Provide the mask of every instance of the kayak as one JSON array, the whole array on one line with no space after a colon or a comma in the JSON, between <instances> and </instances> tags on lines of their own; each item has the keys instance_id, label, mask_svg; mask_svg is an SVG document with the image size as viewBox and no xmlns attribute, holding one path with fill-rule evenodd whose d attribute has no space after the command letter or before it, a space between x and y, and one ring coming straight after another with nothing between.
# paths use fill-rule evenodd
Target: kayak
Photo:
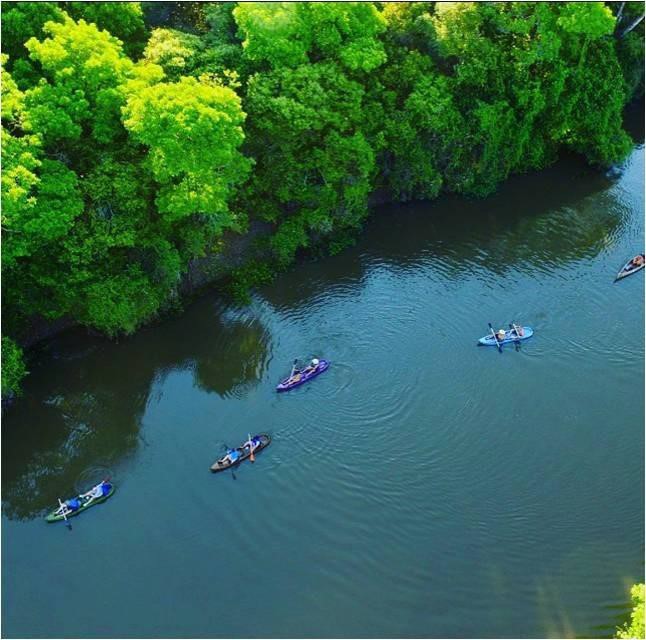
<instances>
[{"instance_id":1,"label":"kayak","mask_svg":"<svg viewBox=\"0 0 646 640\"><path fill-rule=\"evenodd\" d=\"M497 339L499 345L528 339L533 336L533 331L531 327L524 326L522 330L523 335L517 336L516 332L511 330L506 330L504 340ZM487 346L496 346L496 340L492 334L490 334L479 339L477 344Z\"/></svg>"},{"instance_id":2,"label":"kayak","mask_svg":"<svg viewBox=\"0 0 646 640\"><path fill-rule=\"evenodd\" d=\"M249 447L239 447L233 450L238 453L238 458L232 463L229 459L224 463L221 462L222 458L216 461L209 469L214 473L225 470L237 465L250 457L250 452ZM254 436L255 439L259 439L260 443L254 450L254 455L255 455L270 444L271 440L270 436L266 434L261 434Z\"/></svg>"},{"instance_id":3,"label":"kayak","mask_svg":"<svg viewBox=\"0 0 646 640\"><path fill-rule=\"evenodd\" d=\"M104 495L92 499L88 496L84 497L78 496L67 500L63 503L66 507L65 516L68 519L95 505L103 502L109 498L115 491L115 487L109 483L109 491ZM45 517L47 522L53 522L60 521L65 519L63 515L60 511L60 506ZM78 504L78 508L72 508L74 504ZM93 489L99 486L97 484Z\"/></svg>"},{"instance_id":4,"label":"kayak","mask_svg":"<svg viewBox=\"0 0 646 640\"><path fill-rule=\"evenodd\" d=\"M644 268L644 264L637 266L632 265L632 260L631 258L618 273L616 277L615 282L624 278L639 271ZM644 254L639 254L643 256L641 257L646 257Z\"/></svg>"},{"instance_id":5,"label":"kayak","mask_svg":"<svg viewBox=\"0 0 646 640\"><path fill-rule=\"evenodd\" d=\"M322 373L329 367L330 363L323 359L321 359L315 370L304 372L298 372L291 377L287 378L277 385L276 390L279 392L286 391L301 385Z\"/></svg>"}]
</instances>

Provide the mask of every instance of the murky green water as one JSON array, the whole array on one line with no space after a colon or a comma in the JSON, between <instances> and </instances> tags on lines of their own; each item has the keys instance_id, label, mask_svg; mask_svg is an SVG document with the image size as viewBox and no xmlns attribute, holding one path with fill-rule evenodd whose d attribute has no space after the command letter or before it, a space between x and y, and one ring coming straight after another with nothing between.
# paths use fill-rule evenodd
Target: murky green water
<instances>
[{"instance_id":1,"label":"murky green water","mask_svg":"<svg viewBox=\"0 0 646 640\"><path fill-rule=\"evenodd\" d=\"M644 273L613 284L614 275L627 258L644 247L644 147L637 147L621 179L613 182L570 159L541 174L512 179L495 197L479 201L450 198L432 203L384 207L369 225L357 246L337 256L300 266L257 294L248 308L235 308L208 294L180 316L116 344L72 333L48 343L34 365L22 399L5 415L2 427L2 632L5 637L515 637L607 635L626 601L627 586L644 577ZM41 519L57 498L88 487L107 473L118 487L114 498L73 520L73 531ZM208 468L227 445L239 444L249 432L270 432L273 444L233 474L211 475ZM499 326L514 321L533 326L537 334L517 351L475 347L490 321ZM302 388L280 396L273 390L296 356L331 359L330 370Z\"/></svg>"}]
</instances>

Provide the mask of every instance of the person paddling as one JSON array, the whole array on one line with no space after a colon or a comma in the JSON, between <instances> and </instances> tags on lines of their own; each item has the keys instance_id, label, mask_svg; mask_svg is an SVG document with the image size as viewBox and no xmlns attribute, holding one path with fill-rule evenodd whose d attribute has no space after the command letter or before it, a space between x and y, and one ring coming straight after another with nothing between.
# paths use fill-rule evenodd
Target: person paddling
<instances>
[{"instance_id":1,"label":"person paddling","mask_svg":"<svg viewBox=\"0 0 646 640\"><path fill-rule=\"evenodd\" d=\"M639 267L643 265L644 265L644 257L641 253L632 259L631 263L633 267Z\"/></svg>"},{"instance_id":2,"label":"person paddling","mask_svg":"<svg viewBox=\"0 0 646 640\"><path fill-rule=\"evenodd\" d=\"M79 495L79 498L82 499L88 498L84 506L88 506L94 499L100 498L106 495L110 492L111 487L110 483L104 480L89 491L85 493Z\"/></svg>"},{"instance_id":3,"label":"person paddling","mask_svg":"<svg viewBox=\"0 0 646 640\"><path fill-rule=\"evenodd\" d=\"M311 364L302 371L303 374L306 374L314 372L317 368L319 364L319 360L315 358L311 360Z\"/></svg>"},{"instance_id":4,"label":"person paddling","mask_svg":"<svg viewBox=\"0 0 646 640\"><path fill-rule=\"evenodd\" d=\"M233 464L237 461L240 456L240 452L234 449L227 452L227 454L222 458L218 461L222 464Z\"/></svg>"},{"instance_id":5,"label":"person paddling","mask_svg":"<svg viewBox=\"0 0 646 640\"><path fill-rule=\"evenodd\" d=\"M78 510L80 508L81 504L77 498L72 498L67 500L64 503L60 503L60 506L56 513L65 514L71 513Z\"/></svg>"},{"instance_id":6,"label":"person paddling","mask_svg":"<svg viewBox=\"0 0 646 640\"><path fill-rule=\"evenodd\" d=\"M299 366L298 365L298 361L296 358L293 363L292 369L288 378L290 380L295 379L299 379L301 375L301 370Z\"/></svg>"},{"instance_id":7,"label":"person paddling","mask_svg":"<svg viewBox=\"0 0 646 640\"><path fill-rule=\"evenodd\" d=\"M252 438L248 433L248 440L243 444L243 448L249 448L249 458L252 463L255 461L254 451L260 446L261 442L259 436L255 436Z\"/></svg>"},{"instance_id":8,"label":"person paddling","mask_svg":"<svg viewBox=\"0 0 646 640\"><path fill-rule=\"evenodd\" d=\"M249 439L243 444L242 448L249 448L251 454L258 447L260 443L260 440L257 435L252 438L250 436Z\"/></svg>"},{"instance_id":9,"label":"person paddling","mask_svg":"<svg viewBox=\"0 0 646 640\"><path fill-rule=\"evenodd\" d=\"M506 333L504 329L500 329L497 333L497 338L499 342L501 342L505 339L506 335Z\"/></svg>"}]
</instances>

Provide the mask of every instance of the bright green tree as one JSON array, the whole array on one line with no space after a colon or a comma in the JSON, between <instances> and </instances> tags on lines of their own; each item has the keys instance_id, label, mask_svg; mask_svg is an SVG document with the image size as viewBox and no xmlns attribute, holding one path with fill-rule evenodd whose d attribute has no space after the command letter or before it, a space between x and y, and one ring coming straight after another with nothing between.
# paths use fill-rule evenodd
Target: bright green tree
<instances>
[{"instance_id":1,"label":"bright green tree","mask_svg":"<svg viewBox=\"0 0 646 640\"><path fill-rule=\"evenodd\" d=\"M631 597L633 608L631 615L631 621L618 628L615 637L623 639L642 639L646 637L646 630L644 620L645 606L645 584L634 584L631 590Z\"/></svg>"},{"instance_id":2,"label":"bright green tree","mask_svg":"<svg viewBox=\"0 0 646 640\"><path fill-rule=\"evenodd\" d=\"M255 72L246 85L245 109L249 115L247 148L258 164L244 199L246 207L277 226L270 244L278 265L289 264L299 248L309 246L312 238L322 239L358 226L367 213L367 199L376 173L374 133L371 121L367 75L385 62L385 52L379 36L385 29L385 21L373 3L250 3L238 5L233 13L243 36L244 58Z\"/></svg>"},{"instance_id":3,"label":"bright green tree","mask_svg":"<svg viewBox=\"0 0 646 640\"><path fill-rule=\"evenodd\" d=\"M380 66L386 59L382 43L377 38L385 29L385 21L373 3L348 2L344 3L309 3L305 2L291 3L284 2L274 3L251 2L239 4L234 11L234 16L245 38L243 45L246 57L257 62L267 61L274 68L295 67L308 61L313 62L318 59L336 59L344 66L353 71L361 70L368 72Z\"/></svg>"},{"instance_id":4,"label":"bright green tree","mask_svg":"<svg viewBox=\"0 0 646 640\"><path fill-rule=\"evenodd\" d=\"M245 117L238 97L231 89L190 78L181 78L178 83L160 83L130 96L124 110L125 124L135 139L147 147L149 162L153 175L160 186L156 200L159 211L169 221L200 214L217 231L234 223L234 217L228 206L228 200L234 187L244 180L249 171L249 162L238 150L244 139L242 124Z\"/></svg>"},{"instance_id":5,"label":"bright green tree","mask_svg":"<svg viewBox=\"0 0 646 640\"><path fill-rule=\"evenodd\" d=\"M177 80L180 75L185 75L192 71L196 65L201 41L196 35L186 34L178 30L158 28L153 30L144 51L144 59L148 62L158 65L163 69L166 77L170 80Z\"/></svg>"},{"instance_id":6,"label":"bright green tree","mask_svg":"<svg viewBox=\"0 0 646 640\"><path fill-rule=\"evenodd\" d=\"M58 6L57 2L5 2L1 8L2 30L2 52L8 54L12 62L29 57L24 45L32 37L41 38L44 24L50 21L63 21L65 14Z\"/></svg>"},{"instance_id":7,"label":"bright green tree","mask_svg":"<svg viewBox=\"0 0 646 640\"><path fill-rule=\"evenodd\" d=\"M120 120L120 111L124 98L119 89L132 72L133 64L123 53L120 42L105 31L101 31L94 25L81 20L77 23L67 17L63 23L48 22L43 29L50 36L42 41L32 38L25 43L31 58L40 64L44 76L37 86L26 92L26 114L24 124L25 130L37 132L43 137L45 144L79 140L89 134L97 143L111 143L123 130Z\"/></svg>"},{"instance_id":8,"label":"bright green tree","mask_svg":"<svg viewBox=\"0 0 646 640\"><path fill-rule=\"evenodd\" d=\"M68 315L110 333L132 330L157 310L179 278L180 264L177 248L162 235L170 231L156 228L150 179L135 148L127 143L127 133L121 122L121 108L128 94L160 79L161 70L153 65L135 65L123 55L120 42L91 24L66 18L64 23L47 23L43 30L50 36L42 41L31 39L27 46L33 59L39 63L45 77L16 101L20 109L13 108L3 135L3 280L5 284L4 305L12 326L20 327L20 319L36 314L51 318ZM130 296L116 295L117 291L134 293Z\"/></svg>"},{"instance_id":9,"label":"bright green tree","mask_svg":"<svg viewBox=\"0 0 646 640\"><path fill-rule=\"evenodd\" d=\"M122 41L126 53L131 56L138 57L146 45L147 32L145 27L141 3L130 1L126 2L65 2L61 3L68 14L76 20L84 20L89 23L95 24L98 28L107 32Z\"/></svg>"}]
</instances>

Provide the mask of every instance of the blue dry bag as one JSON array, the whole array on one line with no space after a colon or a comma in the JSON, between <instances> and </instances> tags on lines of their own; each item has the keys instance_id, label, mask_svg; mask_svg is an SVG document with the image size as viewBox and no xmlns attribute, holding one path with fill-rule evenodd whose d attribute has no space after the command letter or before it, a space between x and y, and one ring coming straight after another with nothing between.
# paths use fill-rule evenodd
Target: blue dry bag
<instances>
[{"instance_id":1,"label":"blue dry bag","mask_svg":"<svg viewBox=\"0 0 646 640\"><path fill-rule=\"evenodd\" d=\"M77 510L80 506L80 501L76 498L72 498L68 500L65 503L68 508L73 511Z\"/></svg>"}]
</instances>

